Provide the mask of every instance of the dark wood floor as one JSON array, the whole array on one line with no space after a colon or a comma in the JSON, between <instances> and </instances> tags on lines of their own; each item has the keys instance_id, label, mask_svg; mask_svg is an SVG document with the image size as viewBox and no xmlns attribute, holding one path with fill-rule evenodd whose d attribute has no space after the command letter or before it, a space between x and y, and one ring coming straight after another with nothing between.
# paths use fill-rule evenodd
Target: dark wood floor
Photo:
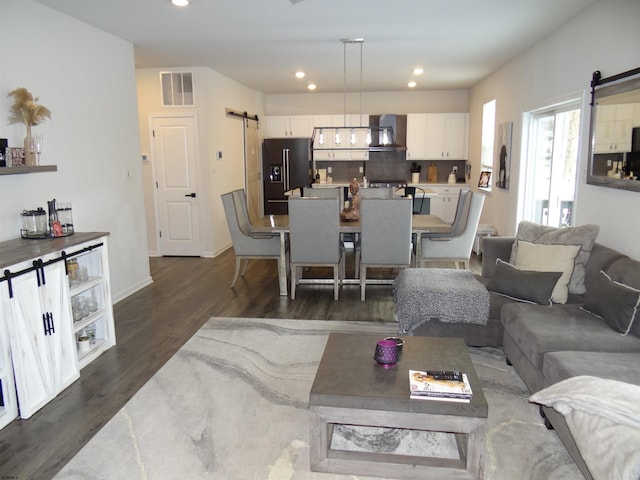
<instances>
[{"instance_id":1,"label":"dark wood floor","mask_svg":"<svg viewBox=\"0 0 640 480\"><path fill-rule=\"evenodd\" d=\"M369 321L391 321L394 316L391 285L368 285L366 303L359 300L359 286L342 286L338 302L334 301L332 287L327 285L302 285L297 290L296 300L278 296L278 280L274 261L252 260L245 276L239 279L234 289L228 288L233 275L235 259L231 249L214 259L170 257L149 259L154 283L122 301L114 306L117 345L81 371L81 378L28 420L16 420L0 431L0 479L50 479L92 438L190 337L212 316ZM353 269L352 259L348 257L347 274ZM473 259L472 270L478 270L478 261ZM388 271L380 274L394 274Z\"/></svg>"}]
</instances>

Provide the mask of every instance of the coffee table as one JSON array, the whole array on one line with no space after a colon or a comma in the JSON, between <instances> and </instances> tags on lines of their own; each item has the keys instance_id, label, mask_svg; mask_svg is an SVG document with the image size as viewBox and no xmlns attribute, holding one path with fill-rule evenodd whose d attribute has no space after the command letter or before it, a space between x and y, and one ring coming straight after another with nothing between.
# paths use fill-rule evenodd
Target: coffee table
<instances>
[{"instance_id":1,"label":"coffee table","mask_svg":"<svg viewBox=\"0 0 640 480\"><path fill-rule=\"evenodd\" d=\"M310 465L312 471L404 479L424 478L450 480L483 478L484 452L488 406L464 341L458 338L402 337L405 342L399 362L394 367L386 369L378 365L373 358L376 343L382 336L348 333L330 333L310 394ZM374 426L451 433L455 435L460 459L425 457L369 452L360 452L332 449L331 442L334 425ZM465 403L424 400L413 400L409 398L409 370L457 370L467 374L473 393L472 401Z\"/></svg>"}]
</instances>

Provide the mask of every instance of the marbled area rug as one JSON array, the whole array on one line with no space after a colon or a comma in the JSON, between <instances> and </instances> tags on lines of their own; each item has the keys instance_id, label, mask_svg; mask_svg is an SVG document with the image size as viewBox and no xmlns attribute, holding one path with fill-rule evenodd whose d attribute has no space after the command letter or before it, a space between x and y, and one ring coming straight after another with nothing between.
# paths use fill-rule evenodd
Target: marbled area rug
<instances>
[{"instance_id":1,"label":"marbled area rug","mask_svg":"<svg viewBox=\"0 0 640 480\"><path fill-rule=\"evenodd\" d=\"M227 318L211 318L56 476L56 480L79 479L167 480L171 479L262 480L330 480L371 478L317 473L309 471L308 395L329 333L337 331L372 333L386 336L397 332L397 324L356 322ZM489 404L489 427L486 443L485 478L493 480L570 480L583 478L553 431L546 430L536 407L528 403L528 391L512 367L506 366L501 349L471 348L470 353ZM426 434L386 429L343 428L335 441L347 448L403 452L427 451L449 456L452 446L446 434Z\"/></svg>"}]
</instances>

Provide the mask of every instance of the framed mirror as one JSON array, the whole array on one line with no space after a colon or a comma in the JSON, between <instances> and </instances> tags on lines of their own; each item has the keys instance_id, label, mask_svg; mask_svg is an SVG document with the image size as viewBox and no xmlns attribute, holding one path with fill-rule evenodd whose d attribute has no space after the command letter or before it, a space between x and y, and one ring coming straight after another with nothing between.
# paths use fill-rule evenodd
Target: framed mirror
<instances>
[{"instance_id":1,"label":"framed mirror","mask_svg":"<svg viewBox=\"0 0 640 480\"><path fill-rule=\"evenodd\" d=\"M593 73L591 85L591 114L589 160L587 183L613 188L640 191L640 67L608 78L602 78L599 70Z\"/></svg>"}]
</instances>

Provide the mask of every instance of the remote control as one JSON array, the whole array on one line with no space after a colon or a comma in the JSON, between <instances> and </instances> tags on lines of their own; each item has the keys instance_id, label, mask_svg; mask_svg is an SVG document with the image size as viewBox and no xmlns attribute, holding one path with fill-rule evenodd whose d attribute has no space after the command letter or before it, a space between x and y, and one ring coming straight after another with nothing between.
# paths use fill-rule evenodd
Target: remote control
<instances>
[{"instance_id":1,"label":"remote control","mask_svg":"<svg viewBox=\"0 0 640 480\"><path fill-rule=\"evenodd\" d=\"M436 380L446 380L459 381L463 381L462 374L456 371L427 371L427 374L431 376Z\"/></svg>"}]
</instances>

